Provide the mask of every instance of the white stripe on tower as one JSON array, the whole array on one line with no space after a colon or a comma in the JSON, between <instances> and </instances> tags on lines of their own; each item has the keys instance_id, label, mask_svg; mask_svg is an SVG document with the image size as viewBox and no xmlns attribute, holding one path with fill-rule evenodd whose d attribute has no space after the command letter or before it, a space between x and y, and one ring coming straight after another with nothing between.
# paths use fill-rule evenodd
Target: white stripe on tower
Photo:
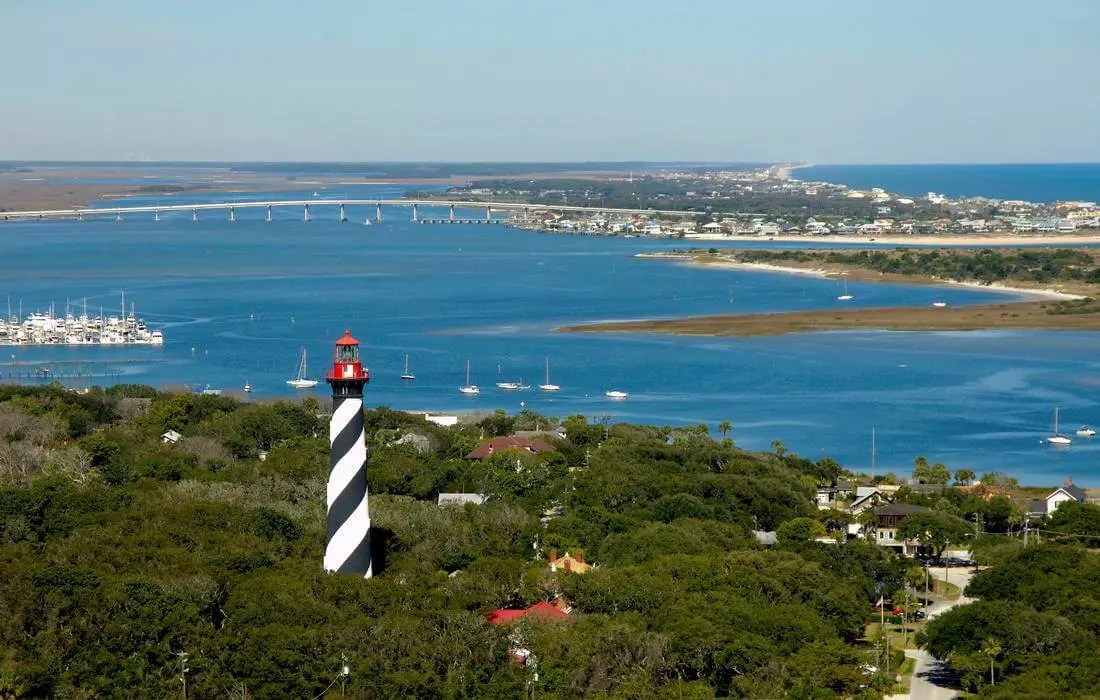
<instances>
[{"instance_id":1,"label":"white stripe on tower","mask_svg":"<svg viewBox=\"0 0 1100 700\"><path fill-rule=\"evenodd\" d=\"M371 557L369 537L370 527L366 471L367 459L363 430L362 398L353 396L334 396L334 410L330 425L330 473L327 488L328 536L323 567L328 571L358 573L368 578L372 575Z\"/></svg>"}]
</instances>

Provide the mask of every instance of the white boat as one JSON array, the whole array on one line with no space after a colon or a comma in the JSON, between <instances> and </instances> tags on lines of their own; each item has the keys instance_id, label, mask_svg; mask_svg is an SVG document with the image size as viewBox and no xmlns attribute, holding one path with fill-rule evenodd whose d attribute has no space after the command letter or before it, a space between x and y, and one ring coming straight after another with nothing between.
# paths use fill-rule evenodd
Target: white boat
<instances>
[{"instance_id":1,"label":"white boat","mask_svg":"<svg viewBox=\"0 0 1100 700\"><path fill-rule=\"evenodd\" d=\"M1090 438L1096 436L1096 431L1087 425L1083 426L1076 431L1076 436L1081 437Z\"/></svg>"},{"instance_id":2,"label":"white boat","mask_svg":"<svg viewBox=\"0 0 1100 700\"><path fill-rule=\"evenodd\" d=\"M410 372L409 363L409 356L410 355L406 354L405 359L405 369L403 374L399 377L403 380L411 381L416 379L415 375Z\"/></svg>"},{"instance_id":3,"label":"white boat","mask_svg":"<svg viewBox=\"0 0 1100 700\"><path fill-rule=\"evenodd\" d=\"M496 382L497 389L506 390L518 390L523 388L522 382Z\"/></svg>"},{"instance_id":4,"label":"white boat","mask_svg":"<svg viewBox=\"0 0 1100 700\"><path fill-rule=\"evenodd\" d=\"M1053 446L1067 446L1071 444L1072 440L1068 437L1060 435L1059 430L1059 410L1056 406L1054 410L1054 417L1053 434L1045 439L1045 442Z\"/></svg>"},{"instance_id":5,"label":"white boat","mask_svg":"<svg viewBox=\"0 0 1100 700\"><path fill-rule=\"evenodd\" d=\"M560 386L559 386L550 382L549 359L547 356L546 361L546 366L545 383L538 386L541 391L550 392L555 392L560 390Z\"/></svg>"},{"instance_id":6,"label":"white boat","mask_svg":"<svg viewBox=\"0 0 1100 700\"><path fill-rule=\"evenodd\" d=\"M844 285L844 294L837 297L838 300L843 301L849 301L854 298L848 291L846 278L843 283Z\"/></svg>"},{"instance_id":7,"label":"white boat","mask_svg":"<svg viewBox=\"0 0 1100 700\"><path fill-rule=\"evenodd\" d=\"M254 390L253 389L252 385L248 382L246 381L244 385L243 390L245 393L250 393Z\"/></svg>"},{"instance_id":8,"label":"white boat","mask_svg":"<svg viewBox=\"0 0 1100 700\"><path fill-rule=\"evenodd\" d=\"M947 307L947 302L937 301L932 303L932 306L938 308L942 308Z\"/></svg>"},{"instance_id":9,"label":"white boat","mask_svg":"<svg viewBox=\"0 0 1100 700\"><path fill-rule=\"evenodd\" d=\"M624 391L616 390L609 390L605 392L605 396L612 399L620 400L625 399L629 397L629 393Z\"/></svg>"},{"instance_id":10,"label":"white boat","mask_svg":"<svg viewBox=\"0 0 1100 700\"><path fill-rule=\"evenodd\" d=\"M480 393L480 389L477 385L473 385L470 380L470 363L468 359L466 367L466 384L458 388L460 392L466 395L476 395Z\"/></svg>"},{"instance_id":11,"label":"white boat","mask_svg":"<svg viewBox=\"0 0 1100 700\"><path fill-rule=\"evenodd\" d=\"M300 358L297 374L295 378L287 381L287 384L297 389L311 388L317 386L318 380L307 379L307 350L303 347Z\"/></svg>"}]
</instances>

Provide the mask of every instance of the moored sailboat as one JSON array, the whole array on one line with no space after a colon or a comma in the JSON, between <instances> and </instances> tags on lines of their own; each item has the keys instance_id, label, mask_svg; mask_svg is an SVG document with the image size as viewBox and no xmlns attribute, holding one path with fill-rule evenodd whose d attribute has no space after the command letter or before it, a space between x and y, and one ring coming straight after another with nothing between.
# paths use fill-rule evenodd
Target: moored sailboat
<instances>
[{"instance_id":1,"label":"moored sailboat","mask_svg":"<svg viewBox=\"0 0 1100 700\"><path fill-rule=\"evenodd\" d=\"M287 384L294 388L299 389L310 388L314 387L318 384L317 380L307 378L307 350L303 347L301 353L297 373L294 379L287 380Z\"/></svg>"}]
</instances>

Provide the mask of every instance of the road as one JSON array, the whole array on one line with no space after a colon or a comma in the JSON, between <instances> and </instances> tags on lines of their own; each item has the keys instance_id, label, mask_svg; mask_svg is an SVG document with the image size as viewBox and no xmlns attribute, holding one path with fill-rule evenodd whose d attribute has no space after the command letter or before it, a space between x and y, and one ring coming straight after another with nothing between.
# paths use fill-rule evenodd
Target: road
<instances>
[{"instance_id":1,"label":"road","mask_svg":"<svg viewBox=\"0 0 1100 700\"><path fill-rule=\"evenodd\" d=\"M937 660L924 650L905 650L906 656L915 660L909 694L889 696L889 700L951 700L959 692L951 687L954 681L952 675L944 663ZM940 567L931 567L928 572L935 578L949 581L964 590L974 572L973 568L952 568L948 571ZM961 595L957 600L937 603L928 608L927 617L931 620L955 606L969 602L969 598Z\"/></svg>"}]
</instances>

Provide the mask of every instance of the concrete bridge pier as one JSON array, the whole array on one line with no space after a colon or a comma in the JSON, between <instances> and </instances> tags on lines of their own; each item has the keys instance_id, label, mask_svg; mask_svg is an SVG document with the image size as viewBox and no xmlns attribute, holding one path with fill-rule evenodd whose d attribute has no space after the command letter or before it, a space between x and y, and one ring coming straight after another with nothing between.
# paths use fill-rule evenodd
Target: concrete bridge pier
<instances>
[{"instance_id":1,"label":"concrete bridge pier","mask_svg":"<svg viewBox=\"0 0 1100 700\"><path fill-rule=\"evenodd\" d=\"M157 209L154 213L154 221L158 223L161 219L160 218L160 213Z\"/></svg>"},{"instance_id":2,"label":"concrete bridge pier","mask_svg":"<svg viewBox=\"0 0 1100 700\"><path fill-rule=\"evenodd\" d=\"M342 202L339 206L338 217L339 222L343 223L348 221L345 211L345 206Z\"/></svg>"},{"instance_id":3,"label":"concrete bridge pier","mask_svg":"<svg viewBox=\"0 0 1100 700\"><path fill-rule=\"evenodd\" d=\"M412 221L415 223L419 221L418 204L414 203L412 206Z\"/></svg>"},{"instance_id":4,"label":"concrete bridge pier","mask_svg":"<svg viewBox=\"0 0 1100 700\"><path fill-rule=\"evenodd\" d=\"M78 212L77 220L79 221L83 221L84 219L83 213L81 211L79 214Z\"/></svg>"},{"instance_id":5,"label":"concrete bridge pier","mask_svg":"<svg viewBox=\"0 0 1100 700\"><path fill-rule=\"evenodd\" d=\"M197 223L198 219L197 209L193 209L192 212L192 221Z\"/></svg>"},{"instance_id":6,"label":"concrete bridge pier","mask_svg":"<svg viewBox=\"0 0 1100 700\"><path fill-rule=\"evenodd\" d=\"M120 222L123 220L121 212L117 212L116 215L116 222Z\"/></svg>"},{"instance_id":7,"label":"concrete bridge pier","mask_svg":"<svg viewBox=\"0 0 1100 700\"><path fill-rule=\"evenodd\" d=\"M452 203L452 205L450 205L449 214L449 219L452 223L455 219L455 207Z\"/></svg>"},{"instance_id":8,"label":"concrete bridge pier","mask_svg":"<svg viewBox=\"0 0 1100 700\"><path fill-rule=\"evenodd\" d=\"M308 204L304 205L303 222L307 222L311 221L309 206Z\"/></svg>"},{"instance_id":9,"label":"concrete bridge pier","mask_svg":"<svg viewBox=\"0 0 1100 700\"><path fill-rule=\"evenodd\" d=\"M269 223L273 221L272 209L270 205L266 207L266 216L265 221Z\"/></svg>"},{"instance_id":10,"label":"concrete bridge pier","mask_svg":"<svg viewBox=\"0 0 1100 700\"><path fill-rule=\"evenodd\" d=\"M492 221L491 210L492 212L491 207L486 207L485 216L485 220L487 221Z\"/></svg>"},{"instance_id":11,"label":"concrete bridge pier","mask_svg":"<svg viewBox=\"0 0 1100 700\"><path fill-rule=\"evenodd\" d=\"M229 209L228 220L231 224L232 223L236 222L235 208L231 208Z\"/></svg>"},{"instance_id":12,"label":"concrete bridge pier","mask_svg":"<svg viewBox=\"0 0 1100 700\"><path fill-rule=\"evenodd\" d=\"M382 208L381 204L376 204L376 212L375 221L380 223L383 219Z\"/></svg>"}]
</instances>

